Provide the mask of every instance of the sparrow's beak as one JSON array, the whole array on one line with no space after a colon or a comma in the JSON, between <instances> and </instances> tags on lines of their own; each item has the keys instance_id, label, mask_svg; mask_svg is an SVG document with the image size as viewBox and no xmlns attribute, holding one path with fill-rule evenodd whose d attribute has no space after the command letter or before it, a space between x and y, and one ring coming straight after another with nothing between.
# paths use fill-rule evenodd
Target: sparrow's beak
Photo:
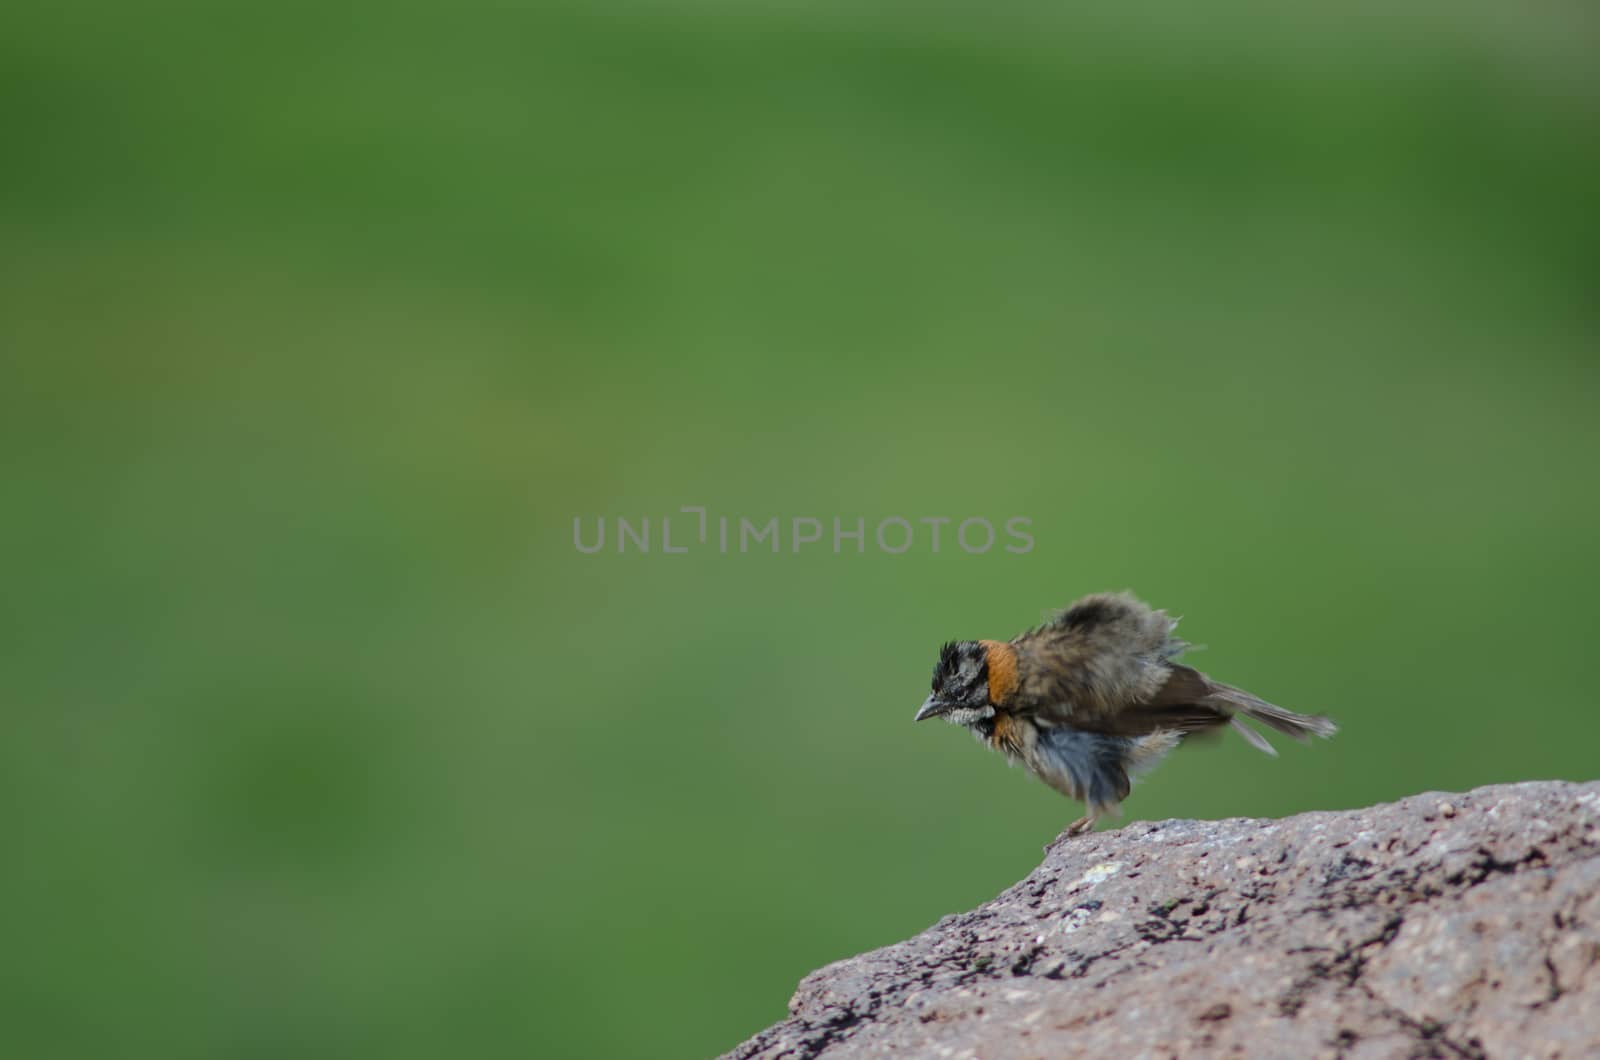
<instances>
[{"instance_id":1,"label":"sparrow's beak","mask_svg":"<svg viewBox=\"0 0 1600 1060\"><path fill-rule=\"evenodd\" d=\"M920 721L939 716L954 708L957 704L941 700L931 694L921 706L914 717L914 721Z\"/></svg>"}]
</instances>

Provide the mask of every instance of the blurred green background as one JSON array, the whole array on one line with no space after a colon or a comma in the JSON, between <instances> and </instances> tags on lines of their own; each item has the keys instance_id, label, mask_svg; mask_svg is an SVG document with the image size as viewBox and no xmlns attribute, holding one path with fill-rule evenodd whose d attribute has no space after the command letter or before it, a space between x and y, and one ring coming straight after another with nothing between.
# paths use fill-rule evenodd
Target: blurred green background
<instances>
[{"instance_id":1,"label":"blurred green background","mask_svg":"<svg viewBox=\"0 0 1600 1060\"><path fill-rule=\"evenodd\" d=\"M1600 775L1592 664L1600 589L1596 338L1600 98L1589 5L1133 5L1097 11L844 3L67 4L12 0L0 14L0 445L3 677L0 1049L12 1057L695 1056L718 1052L779 1017L797 979L819 964L902 938L1017 881L1078 809L946 727L910 724L942 639L1009 635L1084 592L1127 587L1180 614L1208 672L1345 725L1338 740L1269 760L1234 740L1181 752L1130 799L1127 818L1286 814L1500 781ZM1033 552L801 553L579 554L572 519L652 519L698 504L736 518L1031 517Z\"/></svg>"}]
</instances>

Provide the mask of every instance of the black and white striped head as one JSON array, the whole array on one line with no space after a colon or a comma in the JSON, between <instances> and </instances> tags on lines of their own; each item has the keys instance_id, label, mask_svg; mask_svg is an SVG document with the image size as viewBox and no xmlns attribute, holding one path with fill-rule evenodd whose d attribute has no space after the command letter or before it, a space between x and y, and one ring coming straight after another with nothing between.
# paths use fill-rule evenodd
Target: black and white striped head
<instances>
[{"instance_id":1,"label":"black and white striped head","mask_svg":"<svg viewBox=\"0 0 1600 1060\"><path fill-rule=\"evenodd\" d=\"M916 714L915 721L940 716L951 722L970 726L994 717L995 711L990 701L989 656L985 645L975 640L944 643L933 671L931 693Z\"/></svg>"}]
</instances>

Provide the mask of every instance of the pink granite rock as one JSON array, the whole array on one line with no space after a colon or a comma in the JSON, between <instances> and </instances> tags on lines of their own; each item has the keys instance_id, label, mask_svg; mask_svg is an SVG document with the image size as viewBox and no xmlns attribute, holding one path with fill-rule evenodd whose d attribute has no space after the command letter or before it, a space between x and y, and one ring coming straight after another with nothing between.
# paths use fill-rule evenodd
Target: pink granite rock
<instances>
[{"instance_id":1,"label":"pink granite rock","mask_svg":"<svg viewBox=\"0 0 1600 1060\"><path fill-rule=\"evenodd\" d=\"M1269 820L1147 822L1055 844L1032 875L976 910L947 917L913 939L821 968L801 982L785 1019L730 1052L736 1058L886 1056L1005 1057L1600 1057L1600 784L1542 782L1483 788L1461 795L1426 794L1370 809Z\"/></svg>"}]
</instances>

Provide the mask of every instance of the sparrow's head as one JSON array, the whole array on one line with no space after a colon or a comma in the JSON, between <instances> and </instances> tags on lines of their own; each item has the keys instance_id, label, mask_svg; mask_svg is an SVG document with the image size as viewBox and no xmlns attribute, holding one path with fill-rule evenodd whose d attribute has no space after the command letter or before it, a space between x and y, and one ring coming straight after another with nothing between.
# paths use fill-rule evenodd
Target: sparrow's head
<instances>
[{"instance_id":1,"label":"sparrow's head","mask_svg":"<svg viewBox=\"0 0 1600 1060\"><path fill-rule=\"evenodd\" d=\"M994 717L996 704L1002 704L1016 686L1015 650L1009 645L991 641L960 641L943 644L933 673L931 694L916 713L915 721L940 716L953 723L971 725Z\"/></svg>"}]
</instances>

